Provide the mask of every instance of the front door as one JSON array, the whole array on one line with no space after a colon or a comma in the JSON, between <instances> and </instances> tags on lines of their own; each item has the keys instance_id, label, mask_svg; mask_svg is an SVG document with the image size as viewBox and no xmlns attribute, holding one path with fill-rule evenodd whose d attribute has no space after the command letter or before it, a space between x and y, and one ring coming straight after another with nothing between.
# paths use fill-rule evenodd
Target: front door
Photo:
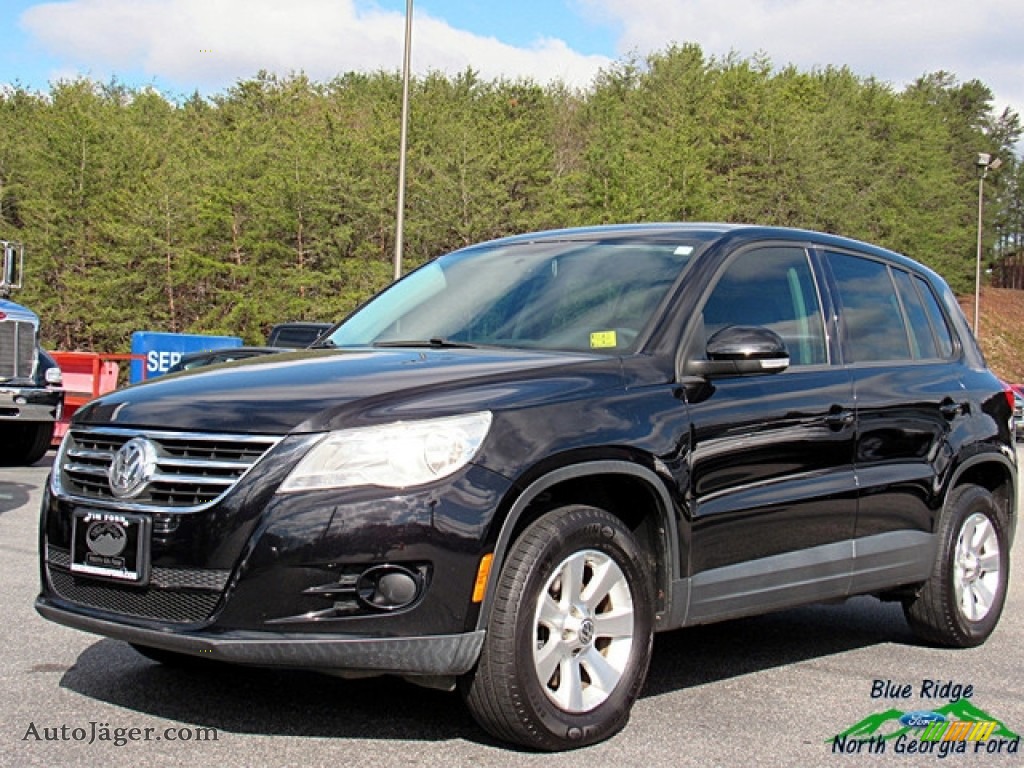
<instances>
[{"instance_id":1,"label":"front door","mask_svg":"<svg viewBox=\"0 0 1024 768\"><path fill-rule=\"evenodd\" d=\"M790 368L780 373L715 379L688 403L694 427L691 466L692 547L690 554L691 588L687 623L739 615L844 594L849 586L858 494L853 471L855 409L850 371L833 364L822 297L810 254L800 246L764 245L741 251L728 261L702 307L705 338L728 325L760 326L773 330L784 340L790 355Z\"/></svg>"}]
</instances>

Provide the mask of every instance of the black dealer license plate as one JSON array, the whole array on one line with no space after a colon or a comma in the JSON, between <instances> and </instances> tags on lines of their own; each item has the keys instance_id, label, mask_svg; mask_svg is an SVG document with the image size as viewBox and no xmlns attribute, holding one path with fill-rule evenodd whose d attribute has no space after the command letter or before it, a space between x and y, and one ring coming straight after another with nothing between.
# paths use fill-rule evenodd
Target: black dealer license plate
<instances>
[{"instance_id":1,"label":"black dealer license plate","mask_svg":"<svg viewBox=\"0 0 1024 768\"><path fill-rule=\"evenodd\" d=\"M149 558L150 522L147 517L80 508L74 512L72 535L71 571L75 573L139 584L146 583L149 573Z\"/></svg>"}]
</instances>

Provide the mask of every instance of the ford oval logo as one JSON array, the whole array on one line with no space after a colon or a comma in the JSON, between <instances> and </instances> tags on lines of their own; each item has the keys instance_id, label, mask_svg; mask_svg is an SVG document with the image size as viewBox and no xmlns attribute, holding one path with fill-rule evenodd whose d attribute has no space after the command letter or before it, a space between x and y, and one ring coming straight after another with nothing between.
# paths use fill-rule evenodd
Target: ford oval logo
<instances>
[{"instance_id":1,"label":"ford oval logo","mask_svg":"<svg viewBox=\"0 0 1024 768\"><path fill-rule=\"evenodd\" d=\"M109 470L109 485L114 496L118 498L130 498L136 496L145 488L156 473L157 465L157 451L155 445L146 438L138 437L127 442L116 452Z\"/></svg>"},{"instance_id":2,"label":"ford oval logo","mask_svg":"<svg viewBox=\"0 0 1024 768\"><path fill-rule=\"evenodd\" d=\"M914 728L923 728L934 722L945 722L947 718L943 715L932 711L919 711L909 712L900 717L899 721L902 725Z\"/></svg>"}]
</instances>

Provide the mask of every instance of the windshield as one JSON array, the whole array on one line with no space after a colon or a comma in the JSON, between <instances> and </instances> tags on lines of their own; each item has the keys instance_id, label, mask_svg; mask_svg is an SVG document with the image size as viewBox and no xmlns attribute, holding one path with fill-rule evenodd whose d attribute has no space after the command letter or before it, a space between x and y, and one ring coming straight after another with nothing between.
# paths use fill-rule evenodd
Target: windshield
<instances>
[{"instance_id":1,"label":"windshield","mask_svg":"<svg viewBox=\"0 0 1024 768\"><path fill-rule=\"evenodd\" d=\"M399 281L351 316L324 341L340 347L380 345L489 346L620 353L631 350L659 304L696 249L698 243L548 242L540 243L497 244L459 251L439 258Z\"/></svg>"}]
</instances>

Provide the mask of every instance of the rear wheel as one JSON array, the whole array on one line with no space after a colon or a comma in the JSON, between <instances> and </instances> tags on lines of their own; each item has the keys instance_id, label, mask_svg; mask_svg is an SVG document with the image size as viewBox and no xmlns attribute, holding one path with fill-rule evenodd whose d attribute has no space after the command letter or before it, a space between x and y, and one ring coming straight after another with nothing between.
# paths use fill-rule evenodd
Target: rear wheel
<instances>
[{"instance_id":1,"label":"rear wheel","mask_svg":"<svg viewBox=\"0 0 1024 768\"><path fill-rule=\"evenodd\" d=\"M638 544L626 525L604 510L583 506L557 508L527 528L511 548L499 579L478 668L464 682L464 697L474 717L489 732L502 739L541 750L562 750L594 743L617 733L624 725L646 677L652 643L653 609L652 585Z\"/></svg>"},{"instance_id":2,"label":"rear wheel","mask_svg":"<svg viewBox=\"0 0 1024 768\"><path fill-rule=\"evenodd\" d=\"M909 624L917 635L928 642L955 647L970 647L983 643L995 628L1001 614L1007 590L1009 553L1006 524L987 489L966 484L953 491L943 512L939 527L939 548L933 573L916 597L904 603L904 610Z\"/></svg>"},{"instance_id":3,"label":"rear wheel","mask_svg":"<svg viewBox=\"0 0 1024 768\"><path fill-rule=\"evenodd\" d=\"M55 425L51 422L7 423L0 428L0 464L7 466L23 465L28 466L37 462L49 449Z\"/></svg>"}]
</instances>

